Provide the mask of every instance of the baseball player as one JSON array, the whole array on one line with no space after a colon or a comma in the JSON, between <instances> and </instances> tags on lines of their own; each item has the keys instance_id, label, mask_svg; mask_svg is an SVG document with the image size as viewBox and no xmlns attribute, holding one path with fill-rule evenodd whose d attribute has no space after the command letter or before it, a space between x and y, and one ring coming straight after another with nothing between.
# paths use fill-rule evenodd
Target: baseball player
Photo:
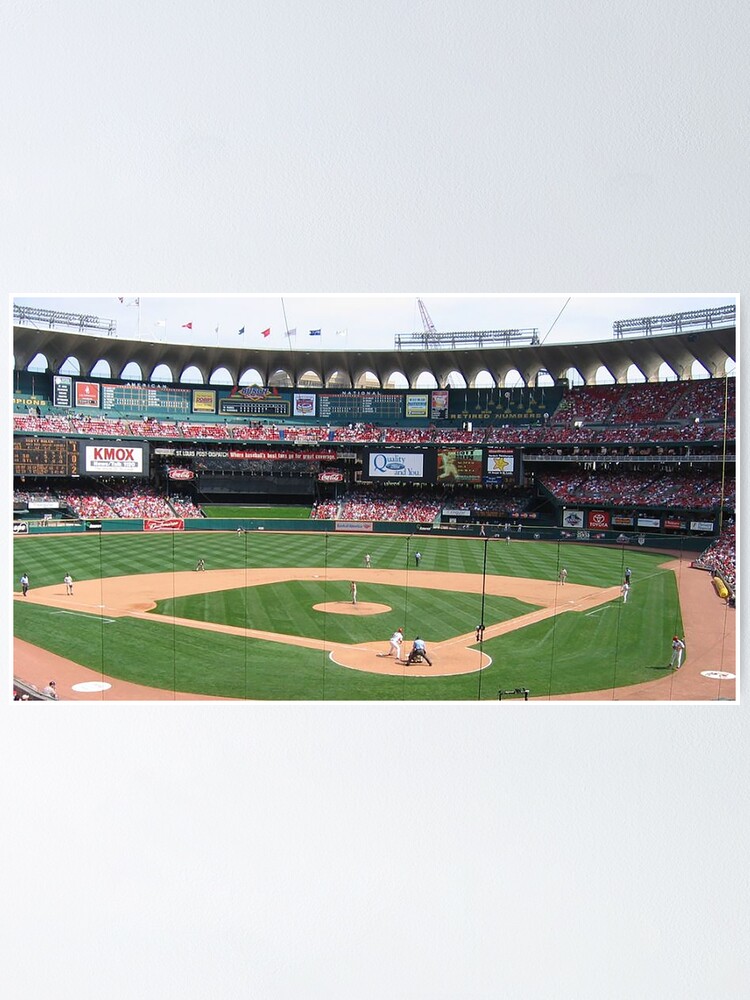
<instances>
[{"instance_id":1,"label":"baseball player","mask_svg":"<svg viewBox=\"0 0 750 1000\"><path fill-rule=\"evenodd\" d=\"M401 653L401 647L403 640L403 628L399 628L391 635L389 642L389 649L388 656L394 655L399 660Z\"/></svg>"},{"instance_id":2,"label":"baseball player","mask_svg":"<svg viewBox=\"0 0 750 1000\"><path fill-rule=\"evenodd\" d=\"M683 653L686 647L685 642L676 635L674 635L671 643L672 653L669 667L676 669L680 669Z\"/></svg>"},{"instance_id":3,"label":"baseball player","mask_svg":"<svg viewBox=\"0 0 750 1000\"><path fill-rule=\"evenodd\" d=\"M71 576L68 572L64 577L64 581L66 588L66 593L69 597L73 595L73 581Z\"/></svg>"}]
</instances>

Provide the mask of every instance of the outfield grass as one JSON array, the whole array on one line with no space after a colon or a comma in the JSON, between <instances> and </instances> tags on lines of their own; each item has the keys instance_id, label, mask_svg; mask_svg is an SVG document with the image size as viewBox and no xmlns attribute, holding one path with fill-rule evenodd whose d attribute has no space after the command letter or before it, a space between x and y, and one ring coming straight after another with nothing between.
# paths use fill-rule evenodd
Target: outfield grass
<instances>
[{"instance_id":1,"label":"outfield grass","mask_svg":"<svg viewBox=\"0 0 750 1000\"><path fill-rule=\"evenodd\" d=\"M202 509L207 518L230 519L257 519L262 520L266 519L305 520L309 519L312 507L308 505L280 506L224 505L202 505Z\"/></svg>"},{"instance_id":2,"label":"outfield grass","mask_svg":"<svg viewBox=\"0 0 750 1000\"><path fill-rule=\"evenodd\" d=\"M335 665L321 651L124 617L108 624L95 616L63 616L43 607L15 602L14 634L93 669L134 682L186 692L264 699L496 699L498 688L530 687L533 696L619 687L664 676L669 637L682 628L674 573L657 568L666 556L648 551L540 542L513 542L397 536L361 536L307 533L257 533L209 532L180 534L96 534L14 539L14 579L28 571L32 588L61 582L68 570L75 580L193 569L198 558L204 558L208 569L273 566L362 567L365 551L371 554L374 567L411 569L409 589L359 583L359 599L390 605L394 611L368 618L312 612L311 604L348 598L347 582L299 581L179 599L173 606L176 614L347 642L385 640L396 624L436 642L446 635L469 632L477 625L480 595L435 592L418 587L419 571L482 573L486 553L486 573L551 580L565 564L569 582L608 586L620 583L626 562L633 569L633 587L627 606L617 600L591 613L567 613L486 642L483 649L494 659L491 667L480 673L448 678L389 677L349 670ZM519 601L487 595L485 620L501 620L529 610ZM414 569L413 554L417 546L423 555L420 571ZM171 614L171 602L162 602L157 611Z\"/></svg>"}]
</instances>

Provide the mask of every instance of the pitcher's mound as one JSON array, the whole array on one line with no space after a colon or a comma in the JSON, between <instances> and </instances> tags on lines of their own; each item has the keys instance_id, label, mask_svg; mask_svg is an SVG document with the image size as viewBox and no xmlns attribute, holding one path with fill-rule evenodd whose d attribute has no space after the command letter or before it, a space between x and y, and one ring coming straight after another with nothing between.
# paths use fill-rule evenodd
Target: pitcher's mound
<instances>
[{"instance_id":1,"label":"pitcher's mound","mask_svg":"<svg viewBox=\"0 0 750 1000\"><path fill-rule=\"evenodd\" d=\"M327 602L314 605L313 610L331 613L357 615L370 615L384 613L391 611L391 607L387 605L376 603L360 602L356 605L345 601L340 601L336 602Z\"/></svg>"}]
</instances>

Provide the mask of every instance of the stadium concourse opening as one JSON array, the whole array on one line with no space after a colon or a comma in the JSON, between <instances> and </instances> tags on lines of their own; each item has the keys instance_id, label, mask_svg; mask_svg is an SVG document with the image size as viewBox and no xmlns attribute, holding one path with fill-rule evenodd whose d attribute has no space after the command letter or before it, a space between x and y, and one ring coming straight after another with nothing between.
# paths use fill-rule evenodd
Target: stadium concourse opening
<instances>
[{"instance_id":1,"label":"stadium concourse opening","mask_svg":"<svg viewBox=\"0 0 750 1000\"><path fill-rule=\"evenodd\" d=\"M43 691L54 676L57 700L139 698L506 700L733 700L736 695L736 418L734 317L692 316L674 324L652 322L640 341L625 326L607 343L545 346L542 337L528 343L427 345L438 386L419 388L425 351L338 352L299 360L261 349L252 354L263 385L240 384L248 351L217 349L212 357L232 375L233 385L218 385L201 360L201 383L124 378L128 363L152 372L163 357L177 373L204 357L196 347L123 341L93 316L78 326L62 312L45 328L38 315L19 310L14 331L14 677L28 691ZM658 380L662 364L684 374L697 358L712 378ZM387 388L385 372L403 372L407 388ZM685 644L680 665L670 663L673 636ZM573 386L566 375L573 357L585 384ZM613 374L611 384L593 384L602 363ZM492 372L494 385L470 384L478 371ZM634 363L647 381L627 382L623 376ZM505 384L511 370L527 373L523 384ZM356 387L365 370L379 383L369 388ZM91 374L102 361L119 377ZM450 384L450 372L465 373L464 386ZM61 370L75 358L80 376Z\"/></svg>"}]
</instances>

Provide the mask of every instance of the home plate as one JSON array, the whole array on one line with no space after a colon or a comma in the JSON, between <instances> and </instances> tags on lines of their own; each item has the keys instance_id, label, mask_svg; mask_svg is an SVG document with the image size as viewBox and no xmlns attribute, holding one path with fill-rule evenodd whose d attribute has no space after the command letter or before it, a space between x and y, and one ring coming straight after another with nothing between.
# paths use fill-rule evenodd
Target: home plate
<instances>
[{"instance_id":1,"label":"home plate","mask_svg":"<svg viewBox=\"0 0 750 1000\"><path fill-rule=\"evenodd\" d=\"M100 692L111 688L112 685L106 682L94 681L90 681L86 682L81 682L73 685L72 688L74 691L87 693L96 692Z\"/></svg>"},{"instance_id":2,"label":"home plate","mask_svg":"<svg viewBox=\"0 0 750 1000\"><path fill-rule=\"evenodd\" d=\"M730 672L714 670L701 671L701 675L713 679L735 679L736 675Z\"/></svg>"}]
</instances>

